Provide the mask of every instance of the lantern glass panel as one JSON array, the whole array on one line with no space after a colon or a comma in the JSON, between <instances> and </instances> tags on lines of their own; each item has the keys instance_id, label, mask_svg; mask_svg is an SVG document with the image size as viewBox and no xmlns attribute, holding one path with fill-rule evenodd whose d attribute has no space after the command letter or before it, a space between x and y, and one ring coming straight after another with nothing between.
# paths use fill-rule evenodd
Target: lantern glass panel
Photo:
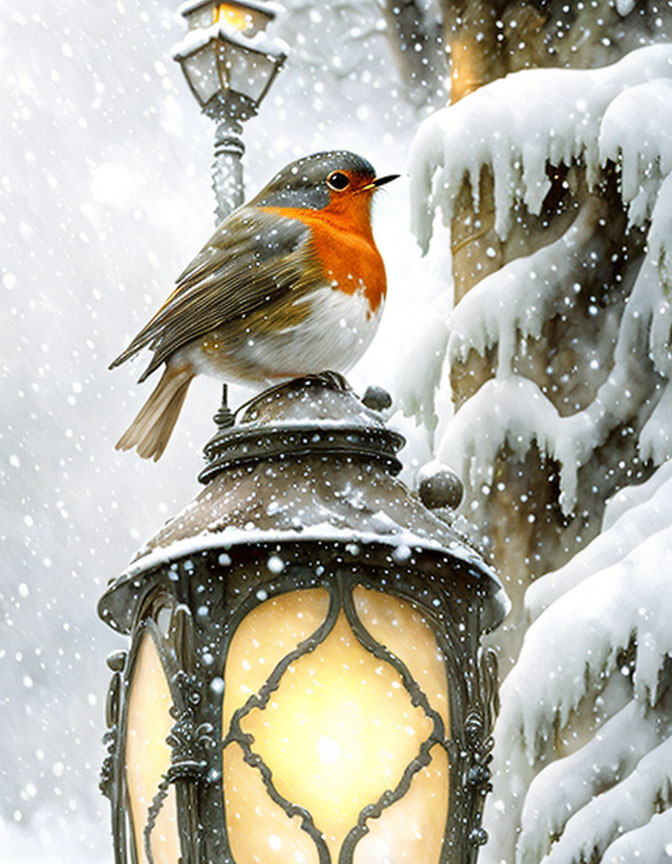
<instances>
[{"instance_id":1,"label":"lantern glass panel","mask_svg":"<svg viewBox=\"0 0 672 864\"><path fill-rule=\"evenodd\" d=\"M247 97L254 103L258 103L262 98L274 73L276 66L275 60L272 56L235 45L227 42L220 55L220 73L224 84L232 90Z\"/></svg>"},{"instance_id":2,"label":"lantern glass panel","mask_svg":"<svg viewBox=\"0 0 672 864\"><path fill-rule=\"evenodd\" d=\"M241 731L271 773L274 790L285 801L307 808L332 860L337 861L344 842L356 825L363 809L382 800L387 790L395 790L396 805L410 797L401 812L409 817L398 830L407 838L402 842L394 832L393 848L403 861L417 859L418 834L424 835L423 850L440 849L447 817L448 785L447 760L442 746L430 747L437 723L444 728L437 741L447 738L448 689L444 663L433 633L417 609L395 597L357 587L350 610L335 607L328 622L326 590L295 591L264 602L250 612L233 636L225 671L227 699L224 706L225 767L224 791L228 814L227 824L235 860L249 864L267 847L302 852L303 839L294 830L298 822L281 809L266 822L258 816L275 809L258 771L237 775L233 767L243 759L235 734L229 736L229 723L237 708ZM382 839L357 847L355 864L379 864ZM423 770L418 763L406 780L408 766L417 759L423 746L431 752L431 763ZM419 686L427 697L424 706L414 699L409 688ZM415 681L404 680L397 655ZM262 697L242 708L253 693ZM277 676L270 688L270 676Z\"/></svg>"},{"instance_id":3,"label":"lantern glass panel","mask_svg":"<svg viewBox=\"0 0 672 864\"><path fill-rule=\"evenodd\" d=\"M225 678L226 683L223 710L223 729L228 730L234 710L242 706L251 694L259 691L273 669L286 655L314 633L326 617L329 605L329 596L326 590L319 588L279 595L257 606L239 625L228 651Z\"/></svg>"},{"instance_id":4,"label":"lantern glass panel","mask_svg":"<svg viewBox=\"0 0 672 864\"><path fill-rule=\"evenodd\" d=\"M445 658L434 637L430 638L431 629L424 615L415 605L384 593L357 586L353 593L357 613L370 634L404 662L413 677L427 695L433 708L441 714L445 729L449 730L449 712L448 683Z\"/></svg>"},{"instance_id":5,"label":"lantern glass panel","mask_svg":"<svg viewBox=\"0 0 672 864\"><path fill-rule=\"evenodd\" d=\"M386 809L378 819L371 819L367 824L371 831L358 842L352 864L380 864L387 861L403 864L414 864L419 861L425 864L436 864L440 859L444 838L448 809L449 785L449 764L446 752L438 743L430 750L431 762L414 776L409 791L399 800Z\"/></svg>"},{"instance_id":6,"label":"lantern glass panel","mask_svg":"<svg viewBox=\"0 0 672 864\"><path fill-rule=\"evenodd\" d=\"M185 15L189 30L209 27L213 22L214 13L213 4L209 3L198 7Z\"/></svg>"},{"instance_id":7,"label":"lantern glass panel","mask_svg":"<svg viewBox=\"0 0 672 864\"><path fill-rule=\"evenodd\" d=\"M172 704L170 689L155 642L146 629L141 636L132 672L128 709L125 754L126 781L138 863L146 864L144 830L147 823L148 812L163 776L169 769L171 762L171 749L165 741L173 725L169 710ZM175 791L172 785L160 810L151 835L151 847L155 864L177 864L181 854L178 836Z\"/></svg>"},{"instance_id":8,"label":"lantern glass panel","mask_svg":"<svg viewBox=\"0 0 672 864\"><path fill-rule=\"evenodd\" d=\"M214 42L209 42L203 47L181 60L186 76L200 103L204 106L223 86L220 80L217 59L217 49Z\"/></svg>"},{"instance_id":9,"label":"lantern glass panel","mask_svg":"<svg viewBox=\"0 0 672 864\"><path fill-rule=\"evenodd\" d=\"M304 864L320 864L316 846L306 832L302 830L300 820L289 816L282 808L269 797L259 772L244 761L242 749L235 742L225 749L223 759L223 772L227 821L227 834L233 858L237 864L290 864L295 861Z\"/></svg>"}]
</instances>

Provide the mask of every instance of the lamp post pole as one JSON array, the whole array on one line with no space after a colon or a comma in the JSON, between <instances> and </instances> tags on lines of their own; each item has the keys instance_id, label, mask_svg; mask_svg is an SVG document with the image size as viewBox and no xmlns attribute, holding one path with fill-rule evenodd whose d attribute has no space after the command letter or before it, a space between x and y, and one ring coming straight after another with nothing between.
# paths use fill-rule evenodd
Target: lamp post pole
<instances>
[{"instance_id":1,"label":"lamp post pole","mask_svg":"<svg viewBox=\"0 0 672 864\"><path fill-rule=\"evenodd\" d=\"M241 137L242 123L236 116L228 112L224 112L216 119L215 146L215 157L212 168L212 185L216 200L215 218L218 225L228 214L242 205L244 198L244 190L242 158L245 148Z\"/></svg>"}]
</instances>

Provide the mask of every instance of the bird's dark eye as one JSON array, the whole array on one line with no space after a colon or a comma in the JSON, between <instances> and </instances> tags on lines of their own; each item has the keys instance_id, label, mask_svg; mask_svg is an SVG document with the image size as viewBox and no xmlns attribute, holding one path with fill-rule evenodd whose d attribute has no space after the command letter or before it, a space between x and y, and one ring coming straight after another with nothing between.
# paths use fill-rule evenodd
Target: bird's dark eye
<instances>
[{"instance_id":1,"label":"bird's dark eye","mask_svg":"<svg viewBox=\"0 0 672 864\"><path fill-rule=\"evenodd\" d=\"M344 190L350 183L350 179L345 173L338 171L333 171L327 178L327 185L332 189L338 191Z\"/></svg>"}]
</instances>

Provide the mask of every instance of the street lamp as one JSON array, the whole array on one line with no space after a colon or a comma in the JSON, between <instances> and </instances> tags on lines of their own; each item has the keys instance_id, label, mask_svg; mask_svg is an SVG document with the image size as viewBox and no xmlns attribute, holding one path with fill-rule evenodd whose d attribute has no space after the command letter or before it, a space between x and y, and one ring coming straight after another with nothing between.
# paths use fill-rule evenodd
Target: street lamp
<instances>
[{"instance_id":1,"label":"street lamp","mask_svg":"<svg viewBox=\"0 0 672 864\"><path fill-rule=\"evenodd\" d=\"M215 157L213 168L213 186L217 200L216 218L218 222L243 202L243 191L241 157L245 149L241 139L243 121L255 115L286 57L284 43L269 37L265 30L268 23L274 19L280 7L270 2L253 2L249 0L223 3L216 0L194 0L183 5L180 10L190 28L182 41L173 50L173 56L180 64L190 88L204 113L216 122Z\"/></svg>"},{"instance_id":2,"label":"street lamp","mask_svg":"<svg viewBox=\"0 0 672 864\"><path fill-rule=\"evenodd\" d=\"M102 788L111 801L116 863L171 864L254 864L379 864L383 861L468 864L486 838L479 821L488 782L497 687L494 655L480 646L481 636L501 622L509 605L498 579L447 522L434 515L394 476L401 469L396 454L404 442L335 375L300 378L266 392L251 402L235 425L225 410L217 416L221 427L206 447L207 464L200 477L206 488L143 548L126 572L109 586L98 605L102 619L117 631L131 636L130 651L113 655Z\"/></svg>"}]
</instances>

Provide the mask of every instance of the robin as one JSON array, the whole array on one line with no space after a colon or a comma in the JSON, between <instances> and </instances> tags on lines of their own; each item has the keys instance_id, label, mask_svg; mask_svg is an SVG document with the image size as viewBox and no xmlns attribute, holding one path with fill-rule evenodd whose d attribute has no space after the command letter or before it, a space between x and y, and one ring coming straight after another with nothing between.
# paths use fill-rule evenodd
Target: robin
<instances>
[{"instance_id":1,"label":"robin","mask_svg":"<svg viewBox=\"0 0 672 864\"><path fill-rule=\"evenodd\" d=\"M140 457L158 459L164 451L193 378L202 372L240 384L267 384L326 369L346 373L367 349L376 331L387 289L384 264L374 241L370 220L373 192L400 175L377 178L371 163L349 151L330 151L304 157L284 167L256 197L226 218L196 257L177 279L177 288L109 368L115 368L148 346L154 354L139 383L165 363L161 379L115 448L124 450L136 447Z\"/></svg>"}]
</instances>

